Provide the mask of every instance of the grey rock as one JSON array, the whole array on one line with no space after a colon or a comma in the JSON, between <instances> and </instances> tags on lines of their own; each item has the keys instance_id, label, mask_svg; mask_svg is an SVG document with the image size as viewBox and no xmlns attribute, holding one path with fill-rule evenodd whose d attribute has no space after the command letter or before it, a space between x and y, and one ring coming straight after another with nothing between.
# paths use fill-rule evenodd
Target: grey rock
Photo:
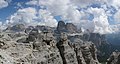
<instances>
[{"instance_id":1,"label":"grey rock","mask_svg":"<svg viewBox=\"0 0 120 64\"><path fill-rule=\"evenodd\" d=\"M33 28L34 30L34 27L32 26L27 26L29 27L25 28L25 33L28 34L30 33Z\"/></svg>"},{"instance_id":2,"label":"grey rock","mask_svg":"<svg viewBox=\"0 0 120 64\"><path fill-rule=\"evenodd\" d=\"M38 29L32 29L29 34L27 40L30 41L35 41L37 39L38 35L39 34Z\"/></svg>"},{"instance_id":3,"label":"grey rock","mask_svg":"<svg viewBox=\"0 0 120 64\"><path fill-rule=\"evenodd\" d=\"M80 33L81 31L81 29L77 29L77 28L74 24L70 23L66 23L63 21L59 21L58 24L56 32L60 34L61 33L65 32L70 33Z\"/></svg>"},{"instance_id":4,"label":"grey rock","mask_svg":"<svg viewBox=\"0 0 120 64\"><path fill-rule=\"evenodd\" d=\"M12 32L11 31L5 32L0 33L0 62L3 64L99 64L98 60L97 59L97 53L96 55L97 50L94 44L90 42L86 41L83 40L83 35L74 35L70 36L66 31L66 25L61 20L60 24L57 25L61 26L56 29L60 31L60 33L56 34L56 33L52 31L50 31L54 29L49 27L45 27L43 28L42 26L32 27L24 28L26 29L25 33L24 31ZM68 24L67 31L68 29L70 33L73 33L76 27L72 24ZM61 25L63 24L64 26ZM62 26L63 28L60 27ZM38 31L40 30L41 32ZM62 31L64 32L61 32Z\"/></svg>"},{"instance_id":5,"label":"grey rock","mask_svg":"<svg viewBox=\"0 0 120 64\"><path fill-rule=\"evenodd\" d=\"M66 29L66 25L64 21L59 21L57 27L57 32L60 33L68 31Z\"/></svg>"},{"instance_id":6,"label":"grey rock","mask_svg":"<svg viewBox=\"0 0 120 64\"><path fill-rule=\"evenodd\" d=\"M95 49L94 44L90 43L92 44L85 43L85 44L81 46L83 56L85 60L86 64L99 64L98 59L97 61L96 48Z\"/></svg>"},{"instance_id":7,"label":"grey rock","mask_svg":"<svg viewBox=\"0 0 120 64\"><path fill-rule=\"evenodd\" d=\"M79 41L74 44L73 48L74 47L74 51L75 51L77 58L77 62L78 62L78 64L86 64L85 59L83 58L83 55L81 50L81 48L79 43L81 42ZM79 42L79 43L78 43Z\"/></svg>"},{"instance_id":8,"label":"grey rock","mask_svg":"<svg viewBox=\"0 0 120 64\"><path fill-rule=\"evenodd\" d=\"M35 63L33 64L38 64L36 63L43 64L62 64L63 62L62 63L62 58L61 57L58 49L57 49L55 41L52 34L50 33L42 33L39 35L39 39L35 42L33 44L33 49L36 51L33 51L33 55L34 55L36 59L35 58Z\"/></svg>"},{"instance_id":9,"label":"grey rock","mask_svg":"<svg viewBox=\"0 0 120 64\"><path fill-rule=\"evenodd\" d=\"M97 52L99 61L103 62L107 61L106 60L109 56L111 52L111 45L107 42L106 37L106 35L104 34L94 33L90 33L88 34L84 34L82 40L86 41L90 41L94 43L98 51Z\"/></svg>"},{"instance_id":10,"label":"grey rock","mask_svg":"<svg viewBox=\"0 0 120 64\"><path fill-rule=\"evenodd\" d=\"M4 42L0 41L0 48L1 48L6 44Z\"/></svg>"},{"instance_id":11,"label":"grey rock","mask_svg":"<svg viewBox=\"0 0 120 64\"><path fill-rule=\"evenodd\" d=\"M23 24L18 24L14 25L11 27L9 27L5 30L9 30L17 32L22 31L26 30L25 29L25 25Z\"/></svg>"},{"instance_id":12,"label":"grey rock","mask_svg":"<svg viewBox=\"0 0 120 64\"><path fill-rule=\"evenodd\" d=\"M120 64L120 52L116 51L112 53L107 62L107 64Z\"/></svg>"},{"instance_id":13,"label":"grey rock","mask_svg":"<svg viewBox=\"0 0 120 64\"><path fill-rule=\"evenodd\" d=\"M65 33L61 34L60 40L57 44L57 46L60 52L61 58L62 56L63 64L78 64L76 55L74 51L74 50L73 46L72 48L69 42Z\"/></svg>"},{"instance_id":14,"label":"grey rock","mask_svg":"<svg viewBox=\"0 0 120 64\"><path fill-rule=\"evenodd\" d=\"M77 33L77 28L74 24L70 23L66 23L66 26L67 32L72 33Z\"/></svg>"}]
</instances>

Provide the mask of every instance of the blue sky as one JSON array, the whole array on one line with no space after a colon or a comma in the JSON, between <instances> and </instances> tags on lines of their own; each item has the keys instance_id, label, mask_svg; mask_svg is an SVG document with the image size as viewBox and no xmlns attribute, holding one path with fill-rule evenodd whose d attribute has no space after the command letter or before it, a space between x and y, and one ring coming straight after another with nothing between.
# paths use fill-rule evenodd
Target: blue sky
<instances>
[{"instance_id":1,"label":"blue sky","mask_svg":"<svg viewBox=\"0 0 120 64\"><path fill-rule=\"evenodd\" d=\"M18 9L20 9L20 7L16 5L19 3L22 3L22 6L25 7L27 6L24 4L30 0L12 0L11 3L10 2L8 6L1 9L0 10L0 20L3 21L4 21L10 16L16 12L17 12Z\"/></svg>"}]
</instances>

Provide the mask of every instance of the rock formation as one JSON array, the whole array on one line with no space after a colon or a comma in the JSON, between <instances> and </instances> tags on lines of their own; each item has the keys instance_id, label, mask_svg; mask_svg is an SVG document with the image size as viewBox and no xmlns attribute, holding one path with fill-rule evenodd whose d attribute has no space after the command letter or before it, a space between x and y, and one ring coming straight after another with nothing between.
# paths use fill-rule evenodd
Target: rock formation
<instances>
[{"instance_id":1,"label":"rock formation","mask_svg":"<svg viewBox=\"0 0 120 64\"><path fill-rule=\"evenodd\" d=\"M43 28L43 26L31 27L30 26L24 29L26 30L22 31L10 31L10 33L8 29L8 31L4 31L0 33L0 64L99 64L99 61L97 59L97 53L96 55L97 50L95 45L91 42L89 41L85 41L81 38L83 38L83 34L77 35L78 34L70 35L72 34L71 32L75 30L76 27L72 24L67 24L67 28L70 31L69 34L63 31L66 30L66 25L62 22L57 25L59 26L57 29L59 33L57 33L53 32L54 28L46 27ZM62 24L65 25L65 26L62 26L62 29L61 26Z\"/></svg>"},{"instance_id":2,"label":"rock formation","mask_svg":"<svg viewBox=\"0 0 120 64\"><path fill-rule=\"evenodd\" d=\"M67 32L72 33L76 33L77 31L78 33L77 28L74 24L70 23L66 23L66 26Z\"/></svg>"},{"instance_id":3,"label":"rock formation","mask_svg":"<svg viewBox=\"0 0 120 64\"><path fill-rule=\"evenodd\" d=\"M107 62L107 64L120 64L120 52L116 51L114 52L113 52Z\"/></svg>"},{"instance_id":4,"label":"rock formation","mask_svg":"<svg viewBox=\"0 0 120 64\"><path fill-rule=\"evenodd\" d=\"M109 56L111 52L111 46L107 41L105 35L103 33L102 35L98 33L91 33L87 34L84 34L82 39L85 41L89 41L93 42L98 50L97 53L99 55L97 55L100 62L105 62Z\"/></svg>"},{"instance_id":5,"label":"rock formation","mask_svg":"<svg viewBox=\"0 0 120 64\"><path fill-rule=\"evenodd\" d=\"M74 24L70 23L65 23L64 21L60 21L58 22L57 31L56 29L57 33L67 32L65 33L76 33L81 32L80 28L79 31L76 26Z\"/></svg>"},{"instance_id":6,"label":"rock formation","mask_svg":"<svg viewBox=\"0 0 120 64\"><path fill-rule=\"evenodd\" d=\"M67 35L64 33L62 33L60 37L60 40L57 44L57 46L60 52L61 58L62 56L63 64L78 64L75 52L74 53L74 49L67 38Z\"/></svg>"},{"instance_id":7,"label":"rock formation","mask_svg":"<svg viewBox=\"0 0 120 64\"><path fill-rule=\"evenodd\" d=\"M10 26L5 30L9 30L17 32L20 31L24 31L25 27L25 25L23 24L17 24L11 27Z\"/></svg>"},{"instance_id":8,"label":"rock formation","mask_svg":"<svg viewBox=\"0 0 120 64\"><path fill-rule=\"evenodd\" d=\"M64 21L59 21L58 24L57 29L57 33L67 32L66 27L66 23L65 25Z\"/></svg>"}]
</instances>

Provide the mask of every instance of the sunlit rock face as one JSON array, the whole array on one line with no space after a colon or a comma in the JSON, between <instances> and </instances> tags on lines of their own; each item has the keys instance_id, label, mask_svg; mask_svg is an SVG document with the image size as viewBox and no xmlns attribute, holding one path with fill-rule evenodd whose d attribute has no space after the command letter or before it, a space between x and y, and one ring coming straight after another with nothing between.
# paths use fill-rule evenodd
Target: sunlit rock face
<instances>
[{"instance_id":1,"label":"sunlit rock face","mask_svg":"<svg viewBox=\"0 0 120 64\"><path fill-rule=\"evenodd\" d=\"M24 31L2 31L0 34L0 52L1 50L0 57L0 63L3 64L22 64L20 63L29 64L99 64L99 61L97 59L97 53L96 55L97 50L95 45L92 42L86 41L83 40L83 34L76 34L72 35L69 33L75 30L75 26L72 24L68 24L69 34L66 32L64 34L64 30L63 32L60 31L65 29L64 28L62 29L59 28L60 33L58 33L54 32L55 28L39 26L30 26L26 27ZM58 29L57 27L56 29Z\"/></svg>"},{"instance_id":2,"label":"sunlit rock face","mask_svg":"<svg viewBox=\"0 0 120 64\"><path fill-rule=\"evenodd\" d=\"M60 39L60 40L57 44L57 46L60 52L61 56L63 60L63 64L78 64L77 61L76 55L74 51L74 47L73 49L71 44L70 46L70 43L68 39L67 40L67 35L65 34L61 34Z\"/></svg>"}]
</instances>

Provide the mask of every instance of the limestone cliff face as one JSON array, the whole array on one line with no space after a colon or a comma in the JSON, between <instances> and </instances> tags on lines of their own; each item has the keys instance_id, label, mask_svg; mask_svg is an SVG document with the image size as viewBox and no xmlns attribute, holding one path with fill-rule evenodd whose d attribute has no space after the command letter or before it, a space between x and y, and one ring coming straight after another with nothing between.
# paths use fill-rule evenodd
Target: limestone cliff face
<instances>
[{"instance_id":1,"label":"limestone cliff face","mask_svg":"<svg viewBox=\"0 0 120 64\"><path fill-rule=\"evenodd\" d=\"M78 64L76 55L74 51L74 49L70 43L71 42L67 39L67 35L64 33L62 34L61 34L59 42L58 41L57 46L60 52L61 58L62 56L63 64Z\"/></svg>"},{"instance_id":2,"label":"limestone cliff face","mask_svg":"<svg viewBox=\"0 0 120 64\"><path fill-rule=\"evenodd\" d=\"M59 21L58 24L56 31L57 33L66 32L67 32L66 27L66 23L65 25L64 21Z\"/></svg>"},{"instance_id":3,"label":"limestone cliff face","mask_svg":"<svg viewBox=\"0 0 120 64\"><path fill-rule=\"evenodd\" d=\"M98 33L88 33L90 34L85 34L83 35L83 39L86 41L92 41L96 46L97 47L101 46L105 44L108 44L106 38L104 34L103 35Z\"/></svg>"},{"instance_id":4,"label":"limestone cliff face","mask_svg":"<svg viewBox=\"0 0 120 64\"><path fill-rule=\"evenodd\" d=\"M5 30L10 30L8 31L12 30L11 31L19 32L20 31L24 31L25 27L25 25L23 24L15 24L17 25L10 26Z\"/></svg>"},{"instance_id":5,"label":"limestone cliff face","mask_svg":"<svg viewBox=\"0 0 120 64\"><path fill-rule=\"evenodd\" d=\"M102 35L98 33L90 33L88 34L84 34L82 39L85 41L89 41L93 42L96 47L98 51L97 52L99 61L101 62L105 62L106 60L109 56L111 52L111 45L107 42L106 37L106 35L102 34L104 35Z\"/></svg>"},{"instance_id":6,"label":"limestone cliff face","mask_svg":"<svg viewBox=\"0 0 120 64\"><path fill-rule=\"evenodd\" d=\"M44 27L44 29L39 26L35 27L31 27L33 28L27 27L31 29L25 29L27 30L17 32L13 31L8 32L10 31L9 30L1 32L0 35L0 64L99 64L98 60L97 59L97 53L96 55L97 50L95 44L91 42L82 40L83 36L84 35L72 35L72 36L68 34L63 32L61 33L55 33L51 31L52 29L53 28L45 29Z\"/></svg>"},{"instance_id":7,"label":"limestone cliff face","mask_svg":"<svg viewBox=\"0 0 120 64\"><path fill-rule=\"evenodd\" d=\"M58 24L56 31L58 33L66 32L67 33L74 33L81 32L81 30L78 30L76 26L75 25L71 23L66 23L65 25L64 21L59 21Z\"/></svg>"},{"instance_id":8,"label":"limestone cliff face","mask_svg":"<svg viewBox=\"0 0 120 64\"><path fill-rule=\"evenodd\" d=\"M120 52L116 52L118 51L114 52L113 52L107 61L107 64L120 64Z\"/></svg>"}]
</instances>

